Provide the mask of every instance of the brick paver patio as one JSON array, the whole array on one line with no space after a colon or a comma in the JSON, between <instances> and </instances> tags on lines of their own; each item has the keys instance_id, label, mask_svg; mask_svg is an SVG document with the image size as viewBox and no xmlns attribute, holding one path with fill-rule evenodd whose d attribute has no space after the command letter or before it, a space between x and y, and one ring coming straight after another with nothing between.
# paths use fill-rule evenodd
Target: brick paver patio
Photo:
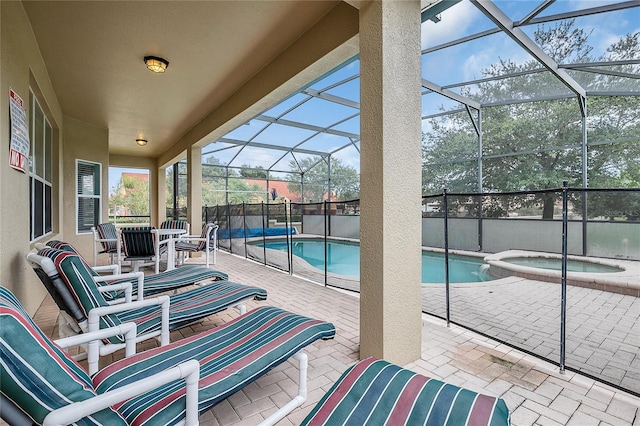
<instances>
[{"instance_id":1,"label":"brick paver patio","mask_svg":"<svg viewBox=\"0 0 640 426\"><path fill-rule=\"evenodd\" d=\"M422 374L504 398L511 412L513 425L640 425L640 399L575 373L558 374L557 367L456 326L446 327L442 321L425 315L423 323L422 358L406 366ZM358 360L359 338L359 302L357 296L321 286L225 253L220 251L216 267L228 273L231 280L264 287L270 293L267 302L250 302L248 308L267 303L306 315L333 322L338 330L335 340L317 342L307 348L309 359L308 401L278 424L283 425L297 424L345 369ZM200 419L202 425L254 425L281 406L296 393L297 370L292 361L283 364L202 415ZM573 306L574 320L567 325L573 333L584 337L579 343L571 346L571 355L589 360L590 345L596 344L601 351L620 350L620 358L615 362L632 365L638 372L638 352L632 350L639 333L622 335L615 326L622 322L611 318L588 319L580 316L582 305ZM494 312L487 315L476 295L454 292L453 298L457 312L465 312L465 316L451 318L457 321L478 321L473 324L492 326L492 322L513 321L507 329L511 337L534 342L538 333L529 334L523 324L523 311L510 320L508 313ZM535 290L515 282L505 286L519 297L523 306L536 302L542 304L537 308L553 324L556 314L552 305L544 309L543 290L536 284ZM51 336L58 337L55 326L57 308L51 299L46 298L35 319ZM189 328L173 333L172 340L215 326L237 315L236 310L227 310ZM588 303L604 306L610 303L632 312L637 306L614 298L608 300L596 298ZM543 335L533 347L545 346L548 336L555 338L555 331L548 332L549 323L540 323L534 328ZM500 303L504 302L495 287L492 294L485 288L486 297ZM593 368L604 371L608 366L594 359ZM592 326L591 334L584 330Z\"/></svg>"}]
</instances>

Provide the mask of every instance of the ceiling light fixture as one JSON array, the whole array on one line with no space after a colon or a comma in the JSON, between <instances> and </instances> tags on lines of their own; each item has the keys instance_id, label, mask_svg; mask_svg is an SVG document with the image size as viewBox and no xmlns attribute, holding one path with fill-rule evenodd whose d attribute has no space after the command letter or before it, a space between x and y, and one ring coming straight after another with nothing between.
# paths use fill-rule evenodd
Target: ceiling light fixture
<instances>
[{"instance_id":1,"label":"ceiling light fixture","mask_svg":"<svg viewBox=\"0 0 640 426\"><path fill-rule=\"evenodd\" d=\"M144 61L148 69L156 73L164 73L170 62L162 58L154 56L145 56Z\"/></svg>"},{"instance_id":2,"label":"ceiling light fixture","mask_svg":"<svg viewBox=\"0 0 640 426\"><path fill-rule=\"evenodd\" d=\"M146 146L148 142L146 139L136 139L136 144L140 146Z\"/></svg>"}]
</instances>

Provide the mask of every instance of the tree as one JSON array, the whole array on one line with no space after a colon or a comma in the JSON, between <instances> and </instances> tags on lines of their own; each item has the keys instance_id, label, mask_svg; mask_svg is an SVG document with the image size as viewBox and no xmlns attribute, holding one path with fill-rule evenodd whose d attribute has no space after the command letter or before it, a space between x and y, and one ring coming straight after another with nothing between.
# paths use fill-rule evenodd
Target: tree
<instances>
[{"instance_id":1,"label":"tree","mask_svg":"<svg viewBox=\"0 0 640 426\"><path fill-rule=\"evenodd\" d=\"M305 158L297 162L292 159L289 165L291 170L302 170L302 181L304 189L304 193L301 198L303 201L318 202L327 199L328 190L329 190L328 172L329 164L319 156ZM339 200L349 200L359 198L359 175L356 169L352 166L344 165L338 158L331 158L331 173L330 188L333 196ZM293 193L300 194L301 188L300 182L301 182L300 174L291 172L287 175L288 185L288 189Z\"/></svg>"},{"instance_id":2,"label":"tree","mask_svg":"<svg viewBox=\"0 0 640 426\"><path fill-rule=\"evenodd\" d=\"M110 204L121 207L125 207L128 212L128 216L149 216L150 195L149 188L148 173L145 178L143 174L131 174L123 173L114 192L110 195L109 200Z\"/></svg>"},{"instance_id":3,"label":"tree","mask_svg":"<svg viewBox=\"0 0 640 426\"><path fill-rule=\"evenodd\" d=\"M254 168L247 164L242 164L240 171L240 175L244 177L258 179L266 179L267 173L262 166L259 166Z\"/></svg>"},{"instance_id":4,"label":"tree","mask_svg":"<svg viewBox=\"0 0 640 426\"><path fill-rule=\"evenodd\" d=\"M537 61L532 60L519 65L509 60L501 60L482 71L483 77L499 77L507 74L518 73L515 77L487 81L479 84L476 92L461 90L462 95L487 103L510 99L519 103L482 108L483 159L482 164L482 189L487 192L536 190L560 187L565 179L573 187L581 187L583 178L581 156L582 124L579 103L575 97L557 100L529 101L541 96L567 92L567 88L548 72L530 72L542 67ZM637 175L640 152L640 101L638 97L588 97L588 141L594 145L588 149L588 181L590 187L625 184L619 177ZM477 136L469 115L465 112L441 116L430 120L430 129L423 134L423 189L426 193L440 192L446 187L453 192L477 192ZM588 42L589 34L575 26L572 20L548 28L541 24L534 33L534 41L558 63L584 63L638 58L640 33L627 35L609 47L601 59L591 57L592 48ZM632 80L637 86L637 80L614 75L581 73L580 84L591 91L610 90ZM509 202L522 206L537 206L541 208L543 218L553 218L556 195L552 192L533 197L520 197ZM638 64L622 64L614 67L630 75L638 74ZM504 215L508 210L508 206L494 208L495 215ZM624 143L610 143L622 139L629 141Z\"/></svg>"},{"instance_id":5,"label":"tree","mask_svg":"<svg viewBox=\"0 0 640 426\"><path fill-rule=\"evenodd\" d=\"M266 189L257 184L248 184L243 177L250 177L245 176L233 169L228 169L215 156L209 156L204 159L202 171L202 206L209 206L230 204L249 203L258 203L265 200L266 194ZM181 161L178 165L178 208L186 209L187 203L187 164ZM166 181L167 185L166 204L169 208L173 203L172 199L173 193L173 168L168 170ZM256 170L255 176L260 173Z\"/></svg>"}]
</instances>

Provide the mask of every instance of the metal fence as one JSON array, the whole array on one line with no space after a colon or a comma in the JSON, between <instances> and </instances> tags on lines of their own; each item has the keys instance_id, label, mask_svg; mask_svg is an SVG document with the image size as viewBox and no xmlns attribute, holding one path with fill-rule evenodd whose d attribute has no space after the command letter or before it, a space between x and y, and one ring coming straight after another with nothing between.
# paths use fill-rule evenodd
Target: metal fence
<instances>
[{"instance_id":1,"label":"metal fence","mask_svg":"<svg viewBox=\"0 0 640 426\"><path fill-rule=\"evenodd\" d=\"M640 304L640 189L578 189L565 187L547 190L503 193L444 193L422 197L422 235L423 257L433 250L443 272L441 282L428 283L430 271L423 262L422 308L424 313L439 317L556 364L562 370L575 371L640 396ZM203 221L219 223L219 248L326 285L359 292L359 255L346 273L341 268L350 255L343 250L358 250L360 210L359 200L341 202L225 205L204 208ZM458 283L451 277L456 273L455 257L462 254L477 262L477 281Z\"/></svg>"},{"instance_id":2,"label":"metal fence","mask_svg":"<svg viewBox=\"0 0 640 426\"><path fill-rule=\"evenodd\" d=\"M141 226L150 226L150 215L129 215L125 216L109 215L109 222L110 222L118 226L127 226L132 225Z\"/></svg>"}]
</instances>

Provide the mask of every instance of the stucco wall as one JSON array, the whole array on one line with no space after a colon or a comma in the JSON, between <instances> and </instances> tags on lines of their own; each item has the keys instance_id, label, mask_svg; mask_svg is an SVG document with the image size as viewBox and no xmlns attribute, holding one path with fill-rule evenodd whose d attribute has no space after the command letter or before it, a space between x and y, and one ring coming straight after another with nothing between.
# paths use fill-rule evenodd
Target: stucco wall
<instances>
[{"instance_id":1,"label":"stucco wall","mask_svg":"<svg viewBox=\"0 0 640 426\"><path fill-rule=\"evenodd\" d=\"M77 234L76 217L76 160L82 160L102 164L102 204L101 208L102 222L106 222L108 218L108 168L109 164L108 141L108 130L68 117L64 117L63 146L63 169L62 173L63 211L62 222L64 231L60 238L74 245L86 259L93 259L93 238L92 233Z\"/></svg>"},{"instance_id":2,"label":"stucco wall","mask_svg":"<svg viewBox=\"0 0 640 426\"><path fill-rule=\"evenodd\" d=\"M10 87L24 99L26 108L29 108L29 87L35 91L47 118L54 129L60 129L62 124L62 113L56 96L54 92L24 9L20 2L0 2L0 130L0 138L2 145L0 152L0 284L10 289L21 301L29 313L34 313L42 302L46 291L25 260L25 255L31 248L29 241L29 175L10 168L8 159L10 139L9 108L8 93ZM53 137L54 160L59 158L59 142L60 132L54 130ZM60 206L56 199L58 193L54 192L54 207ZM60 228L54 222L54 231ZM57 216L59 212L54 212L54 221ZM54 182L59 178L53 175Z\"/></svg>"}]
</instances>

